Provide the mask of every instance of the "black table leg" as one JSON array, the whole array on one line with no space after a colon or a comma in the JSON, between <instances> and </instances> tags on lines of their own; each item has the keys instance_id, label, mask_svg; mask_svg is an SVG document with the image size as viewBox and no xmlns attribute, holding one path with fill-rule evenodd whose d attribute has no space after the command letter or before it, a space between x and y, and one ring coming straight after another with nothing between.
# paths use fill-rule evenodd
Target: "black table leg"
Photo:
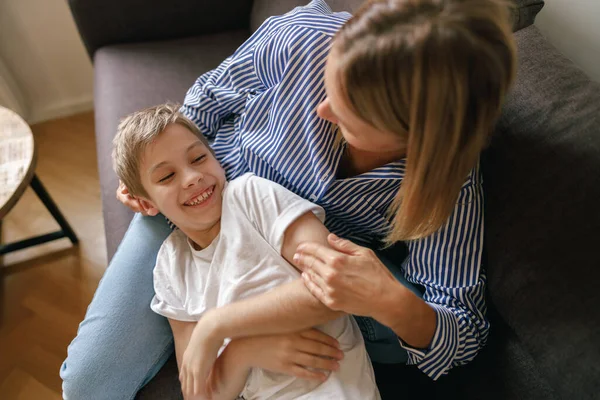
<instances>
[{"instance_id":1,"label":"black table leg","mask_svg":"<svg viewBox=\"0 0 600 400\"><path fill-rule=\"evenodd\" d=\"M66 237L68 237L75 246L79 241L75 233L58 208L36 175L34 175L31 182L31 187L54 218L61 228L61 230L54 232L11 243L3 245L0 245L0 255L30 247Z\"/></svg>"},{"instance_id":2,"label":"black table leg","mask_svg":"<svg viewBox=\"0 0 600 400\"><path fill-rule=\"evenodd\" d=\"M78 244L78 239L75 233L58 208L36 175L34 175L31 182L31 186L32 188L45 206L60 226L66 237L68 237L73 244Z\"/></svg>"}]
</instances>

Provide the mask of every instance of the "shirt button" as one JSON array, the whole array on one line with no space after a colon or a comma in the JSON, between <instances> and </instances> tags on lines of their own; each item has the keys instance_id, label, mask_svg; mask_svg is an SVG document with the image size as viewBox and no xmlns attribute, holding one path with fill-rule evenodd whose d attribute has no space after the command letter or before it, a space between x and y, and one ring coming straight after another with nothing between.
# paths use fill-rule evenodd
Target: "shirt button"
<instances>
[{"instance_id":1,"label":"shirt button","mask_svg":"<svg viewBox=\"0 0 600 400\"><path fill-rule=\"evenodd\" d=\"M317 200L317 196L313 194L309 197L309 200L313 202Z\"/></svg>"}]
</instances>

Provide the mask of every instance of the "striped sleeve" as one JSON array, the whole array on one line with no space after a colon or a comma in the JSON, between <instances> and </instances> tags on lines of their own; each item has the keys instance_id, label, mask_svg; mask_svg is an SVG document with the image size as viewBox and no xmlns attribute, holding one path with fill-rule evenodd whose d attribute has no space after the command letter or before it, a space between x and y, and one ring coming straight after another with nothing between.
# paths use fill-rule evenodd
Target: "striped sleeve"
<instances>
[{"instance_id":1,"label":"striped sleeve","mask_svg":"<svg viewBox=\"0 0 600 400\"><path fill-rule=\"evenodd\" d=\"M257 94L265 89L255 75L253 63L253 49L256 38L251 38L231 56L226 59L215 69L200 76L186 94L181 112L196 124L204 135L210 139L214 139L226 119L241 115L244 111L248 96Z\"/></svg>"},{"instance_id":2,"label":"striped sleeve","mask_svg":"<svg viewBox=\"0 0 600 400\"><path fill-rule=\"evenodd\" d=\"M239 126L243 126L243 131L251 136L255 130L272 132L271 138L275 138L284 133L286 137L299 132L287 132L292 130L309 131L321 129L324 124L316 115L315 109L324 96L323 70L333 36L349 16L331 14L325 15L320 13L330 11L323 1L313 1L309 6L301 7L285 15L267 22L230 57L215 69L202 75L188 91L181 111L197 125L205 136L231 148L232 139L222 138L240 130ZM236 127L231 123L236 120Z\"/></svg>"},{"instance_id":3,"label":"striped sleeve","mask_svg":"<svg viewBox=\"0 0 600 400\"><path fill-rule=\"evenodd\" d=\"M215 69L200 76L188 91L181 111L199 127L204 135L210 139L214 138L229 118L244 114L248 99L254 99L257 107L266 111L273 99L260 96L266 91L275 87L284 87L279 92L292 87L303 86L302 96L310 95L304 91L311 89L323 88L321 75L332 38L350 15L345 13L333 14L328 5L322 0L313 0L309 5L297 8L282 16L270 18L241 46ZM281 82L286 78L291 82ZM248 120L245 125L253 125Z\"/></svg>"},{"instance_id":4,"label":"striped sleeve","mask_svg":"<svg viewBox=\"0 0 600 400\"><path fill-rule=\"evenodd\" d=\"M448 372L452 367L465 364L472 360L485 344L489 330L489 324L486 318L485 291L486 277L481 265L482 257L484 219L483 214L484 201L482 184L478 167L472 173L469 180L462 188L454 211L445 227L427 238L409 243L410 256L406 265L406 274L409 281L425 288L423 298L437 313L437 327L432 341L427 349L414 349L401 341L401 345L407 350L409 356L408 363L414 364L431 378L436 379Z\"/></svg>"}]
</instances>

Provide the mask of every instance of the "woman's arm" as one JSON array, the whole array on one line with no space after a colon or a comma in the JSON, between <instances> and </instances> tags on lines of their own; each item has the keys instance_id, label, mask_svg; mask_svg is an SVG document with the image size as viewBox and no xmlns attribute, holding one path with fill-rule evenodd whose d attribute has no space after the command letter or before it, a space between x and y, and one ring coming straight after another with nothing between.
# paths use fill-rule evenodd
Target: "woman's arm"
<instances>
[{"instance_id":1,"label":"woman's arm","mask_svg":"<svg viewBox=\"0 0 600 400\"><path fill-rule=\"evenodd\" d=\"M200 76L186 94L181 111L197 125L205 136L211 139L215 138L225 120L233 115L245 115L247 102L258 97L267 90L279 85L289 87L289 81L295 82L295 86L321 78L323 70L323 59L326 55L334 34L344 21L338 17L315 14L324 19L325 28L308 28L305 23L294 24L291 18L281 19L259 29L229 57L215 69ZM278 124L287 124L282 119L290 112L289 95L275 94L275 98L269 100L272 105L268 117L270 122L265 128L269 133L280 128ZM313 114L320 98L309 99L313 104L307 107L305 99L294 106L298 109L307 108ZM265 117L261 115L246 114L247 118L252 119ZM261 114L266 109L257 109ZM228 131L222 135L232 134Z\"/></svg>"},{"instance_id":2,"label":"woman's arm","mask_svg":"<svg viewBox=\"0 0 600 400\"><path fill-rule=\"evenodd\" d=\"M298 261L307 268L302 277L313 294L331 308L355 314L370 316L394 330L401 340L401 344L409 353L409 363L414 364L432 378L436 379L448 372L454 366L464 364L472 360L485 343L489 329L489 324L485 317L485 287L486 277L481 265L483 238L483 192L479 179L473 178L473 182L462 189L457 205L446 226L429 237L409 243L410 254L405 269L407 281L426 288L422 300L397 281L371 251L344 240L330 242L336 250L333 255L319 244L307 243L299 247ZM478 177L476 168L472 175Z\"/></svg>"},{"instance_id":3,"label":"woman's arm","mask_svg":"<svg viewBox=\"0 0 600 400\"><path fill-rule=\"evenodd\" d=\"M471 174L471 183L462 188L455 209L446 226L434 234L419 241L409 243L409 259L405 266L407 280L424 288L423 300L435 311L437 323L432 341L426 349L413 348L406 344L402 344L409 354L409 362L415 364L424 372L435 379L447 373L452 367L465 364L471 361L485 344L489 331L489 323L486 318L485 288L487 279L482 263L484 217L483 213L484 199L478 166ZM436 249L430 257L428 248Z\"/></svg>"},{"instance_id":4,"label":"woman's arm","mask_svg":"<svg viewBox=\"0 0 600 400\"><path fill-rule=\"evenodd\" d=\"M434 310L421 299L399 282L390 272L371 249L359 246L347 240L339 239L333 234L328 237L331 249L316 243L304 243L298 247L298 252L295 259L306 268L302 276L308 289L328 307L335 310L342 310L352 314L371 317L394 330L397 335L417 348L426 348L431 341L436 327L436 318Z\"/></svg>"},{"instance_id":5,"label":"woman's arm","mask_svg":"<svg viewBox=\"0 0 600 400\"><path fill-rule=\"evenodd\" d=\"M234 54L226 59L215 69L200 76L186 94L181 112L198 126L202 134L209 139L215 138L225 119L233 115L241 115L244 111L248 94L263 92L264 88L252 70L240 76L234 73L252 57L252 52L245 43Z\"/></svg>"}]
</instances>

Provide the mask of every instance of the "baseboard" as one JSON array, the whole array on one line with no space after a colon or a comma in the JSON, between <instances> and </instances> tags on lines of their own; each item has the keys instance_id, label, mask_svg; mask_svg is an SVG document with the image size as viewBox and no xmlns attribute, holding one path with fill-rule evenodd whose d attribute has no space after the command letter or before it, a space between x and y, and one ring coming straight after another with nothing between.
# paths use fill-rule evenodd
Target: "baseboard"
<instances>
[{"instance_id":1,"label":"baseboard","mask_svg":"<svg viewBox=\"0 0 600 400\"><path fill-rule=\"evenodd\" d=\"M91 94L79 98L61 102L62 103L51 104L36 110L32 110L31 114L27 121L30 124L37 123L53 119L64 117L91 110L93 109L93 95Z\"/></svg>"}]
</instances>

